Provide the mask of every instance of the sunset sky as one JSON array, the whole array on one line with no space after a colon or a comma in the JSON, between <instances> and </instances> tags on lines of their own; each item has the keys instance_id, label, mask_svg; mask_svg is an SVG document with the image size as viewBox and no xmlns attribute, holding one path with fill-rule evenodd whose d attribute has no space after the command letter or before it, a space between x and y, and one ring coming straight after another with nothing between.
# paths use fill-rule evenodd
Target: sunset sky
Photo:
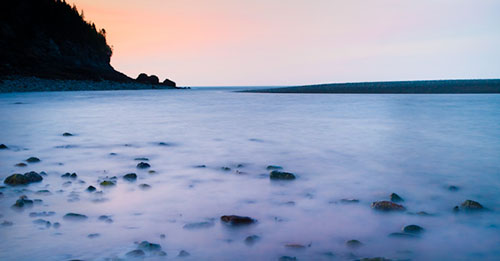
<instances>
[{"instance_id":1,"label":"sunset sky","mask_svg":"<svg viewBox=\"0 0 500 261\"><path fill-rule=\"evenodd\" d=\"M168 77L182 86L284 85L385 80L403 80L465 78L500 78L500 0L420 0L416 1L386 0L219 0L68 0L84 12L85 18L95 23L97 27L106 29L109 44L113 46L114 52L111 63L115 68L134 78L141 72L158 75L161 79Z\"/></svg>"}]
</instances>

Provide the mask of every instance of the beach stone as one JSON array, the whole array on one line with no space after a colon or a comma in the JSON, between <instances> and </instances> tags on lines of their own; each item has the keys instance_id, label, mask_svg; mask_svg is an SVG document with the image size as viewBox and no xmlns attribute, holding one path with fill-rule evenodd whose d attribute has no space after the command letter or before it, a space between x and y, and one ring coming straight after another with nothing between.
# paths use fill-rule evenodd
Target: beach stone
<instances>
[{"instance_id":1,"label":"beach stone","mask_svg":"<svg viewBox=\"0 0 500 261\"><path fill-rule=\"evenodd\" d=\"M0 144L0 149L8 149L8 147L4 144Z\"/></svg>"},{"instance_id":2,"label":"beach stone","mask_svg":"<svg viewBox=\"0 0 500 261\"><path fill-rule=\"evenodd\" d=\"M485 208L479 203L475 201L471 200L466 200L460 205L463 209L468 210L481 210Z\"/></svg>"},{"instance_id":3,"label":"beach stone","mask_svg":"<svg viewBox=\"0 0 500 261\"><path fill-rule=\"evenodd\" d=\"M275 165L269 165L265 168L268 170L279 170L283 169L283 167Z\"/></svg>"},{"instance_id":4,"label":"beach stone","mask_svg":"<svg viewBox=\"0 0 500 261\"><path fill-rule=\"evenodd\" d=\"M371 206L374 209L384 211L401 211L405 210L405 207L401 205L388 201L378 201L372 203Z\"/></svg>"},{"instance_id":5,"label":"beach stone","mask_svg":"<svg viewBox=\"0 0 500 261\"><path fill-rule=\"evenodd\" d=\"M28 164L22 162L20 163L15 164L16 167L26 167L27 165Z\"/></svg>"},{"instance_id":6,"label":"beach stone","mask_svg":"<svg viewBox=\"0 0 500 261\"><path fill-rule=\"evenodd\" d=\"M415 225L407 225L402 228L402 231L405 233L415 234L419 234L423 232L424 230L421 226Z\"/></svg>"},{"instance_id":7,"label":"beach stone","mask_svg":"<svg viewBox=\"0 0 500 261\"><path fill-rule=\"evenodd\" d=\"M299 260L295 257L287 256L281 256L279 259L279 261L294 261Z\"/></svg>"},{"instance_id":8,"label":"beach stone","mask_svg":"<svg viewBox=\"0 0 500 261\"><path fill-rule=\"evenodd\" d=\"M145 162L142 162L138 163L136 167L139 169L144 169L152 167L150 166L151 165Z\"/></svg>"},{"instance_id":9,"label":"beach stone","mask_svg":"<svg viewBox=\"0 0 500 261\"><path fill-rule=\"evenodd\" d=\"M29 183L40 182L43 180L43 177L36 172L32 171L24 174L24 175L28 180Z\"/></svg>"},{"instance_id":10,"label":"beach stone","mask_svg":"<svg viewBox=\"0 0 500 261\"><path fill-rule=\"evenodd\" d=\"M126 257L132 258L136 258L143 257L145 256L145 252L143 250L137 249L138 250L133 250L127 253L126 252Z\"/></svg>"},{"instance_id":11,"label":"beach stone","mask_svg":"<svg viewBox=\"0 0 500 261\"><path fill-rule=\"evenodd\" d=\"M244 216L230 215L225 215L220 217L221 221L222 221L231 225L245 225L252 224L256 222L257 221L249 217Z\"/></svg>"},{"instance_id":12,"label":"beach stone","mask_svg":"<svg viewBox=\"0 0 500 261\"><path fill-rule=\"evenodd\" d=\"M279 171L277 170L273 170L270 174L270 179L275 180L293 180L296 178L294 174L292 173Z\"/></svg>"},{"instance_id":13,"label":"beach stone","mask_svg":"<svg viewBox=\"0 0 500 261\"><path fill-rule=\"evenodd\" d=\"M393 202L401 202L405 200L398 195L399 194L393 193L390 196L390 200Z\"/></svg>"},{"instance_id":14,"label":"beach stone","mask_svg":"<svg viewBox=\"0 0 500 261\"><path fill-rule=\"evenodd\" d=\"M351 248L357 248L363 245L359 240L352 239L354 240L350 240L346 241L346 245Z\"/></svg>"},{"instance_id":15,"label":"beach stone","mask_svg":"<svg viewBox=\"0 0 500 261\"><path fill-rule=\"evenodd\" d=\"M67 178L76 179L78 177L76 173L68 173L70 172L66 173L60 176L63 178Z\"/></svg>"},{"instance_id":16,"label":"beach stone","mask_svg":"<svg viewBox=\"0 0 500 261\"><path fill-rule=\"evenodd\" d=\"M96 188L94 186L90 185L86 190L86 191L91 192L97 191L96 190Z\"/></svg>"},{"instance_id":17,"label":"beach stone","mask_svg":"<svg viewBox=\"0 0 500 261\"><path fill-rule=\"evenodd\" d=\"M68 132L66 132L61 135L63 136L72 136L74 135Z\"/></svg>"},{"instance_id":18,"label":"beach stone","mask_svg":"<svg viewBox=\"0 0 500 261\"><path fill-rule=\"evenodd\" d=\"M185 257L190 256L190 253L184 250L181 250L178 255L178 257Z\"/></svg>"},{"instance_id":19,"label":"beach stone","mask_svg":"<svg viewBox=\"0 0 500 261\"><path fill-rule=\"evenodd\" d=\"M115 186L116 184L114 182L107 180L103 181L99 184L102 186L106 187Z\"/></svg>"},{"instance_id":20,"label":"beach stone","mask_svg":"<svg viewBox=\"0 0 500 261\"><path fill-rule=\"evenodd\" d=\"M451 184L448 188L449 191L457 191L460 189L456 186L452 185Z\"/></svg>"},{"instance_id":21,"label":"beach stone","mask_svg":"<svg viewBox=\"0 0 500 261\"><path fill-rule=\"evenodd\" d=\"M27 161L25 162L32 163L36 163L42 161L38 158L36 157L30 157L24 161Z\"/></svg>"},{"instance_id":22,"label":"beach stone","mask_svg":"<svg viewBox=\"0 0 500 261\"><path fill-rule=\"evenodd\" d=\"M23 195L21 196L20 196L18 200L16 200L15 204L11 207L21 208L26 206L27 207L31 207L33 204L34 203L33 200L28 199L27 196Z\"/></svg>"},{"instance_id":23,"label":"beach stone","mask_svg":"<svg viewBox=\"0 0 500 261\"><path fill-rule=\"evenodd\" d=\"M246 236L244 243L245 241L245 244L249 245L253 245L258 241L260 240L260 237L256 235L252 235L247 237Z\"/></svg>"},{"instance_id":24,"label":"beach stone","mask_svg":"<svg viewBox=\"0 0 500 261\"><path fill-rule=\"evenodd\" d=\"M162 249L160 244L153 243L146 241L142 241L138 246L139 249L146 251L158 251Z\"/></svg>"},{"instance_id":25,"label":"beach stone","mask_svg":"<svg viewBox=\"0 0 500 261\"><path fill-rule=\"evenodd\" d=\"M14 174L12 175L7 177L4 181L4 183L12 186L25 185L29 183L29 179L25 176L21 174Z\"/></svg>"},{"instance_id":26,"label":"beach stone","mask_svg":"<svg viewBox=\"0 0 500 261\"><path fill-rule=\"evenodd\" d=\"M136 180L137 178L137 174L133 173L129 173L125 175L124 174L123 179L131 182Z\"/></svg>"},{"instance_id":27,"label":"beach stone","mask_svg":"<svg viewBox=\"0 0 500 261\"><path fill-rule=\"evenodd\" d=\"M77 221L82 221L87 219L88 217L86 215L75 213L68 213L62 218L66 220Z\"/></svg>"}]
</instances>

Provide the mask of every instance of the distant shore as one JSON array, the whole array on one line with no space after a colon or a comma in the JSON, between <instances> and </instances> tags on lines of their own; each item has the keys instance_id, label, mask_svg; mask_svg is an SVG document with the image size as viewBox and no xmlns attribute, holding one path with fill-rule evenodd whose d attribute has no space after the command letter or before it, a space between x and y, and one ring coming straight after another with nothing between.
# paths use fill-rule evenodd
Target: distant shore
<instances>
[{"instance_id":1,"label":"distant shore","mask_svg":"<svg viewBox=\"0 0 500 261\"><path fill-rule=\"evenodd\" d=\"M455 94L478 93L500 93L500 79L486 79L484 80L442 80L420 81L404 81L382 82L339 83L311 85L251 90L240 91L242 92L265 93L318 93L373 94Z\"/></svg>"},{"instance_id":2,"label":"distant shore","mask_svg":"<svg viewBox=\"0 0 500 261\"><path fill-rule=\"evenodd\" d=\"M32 92L55 91L86 91L109 90L130 90L153 89L184 89L182 88L170 87L163 85L146 84L135 82L120 82L104 80L103 81L81 80L44 79L36 77L16 76L9 76L4 78L0 79L0 93L13 92Z\"/></svg>"}]
</instances>

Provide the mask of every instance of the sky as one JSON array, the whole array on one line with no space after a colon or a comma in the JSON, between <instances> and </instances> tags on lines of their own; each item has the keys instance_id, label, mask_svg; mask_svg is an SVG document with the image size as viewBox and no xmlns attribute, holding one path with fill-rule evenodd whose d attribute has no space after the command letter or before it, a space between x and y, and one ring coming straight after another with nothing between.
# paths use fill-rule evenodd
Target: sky
<instances>
[{"instance_id":1,"label":"sky","mask_svg":"<svg viewBox=\"0 0 500 261\"><path fill-rule=\"evenodd\" d=\"M84 12L85 19L94 22L98 28L106 28L108 43L114 48L111 63L114 68L134 78L141 72L175 80L179 86L273 86L344 82L409 80L500 78L500 1L493 0L218 0L67 0Z\"/></svg>"}]
</instances>

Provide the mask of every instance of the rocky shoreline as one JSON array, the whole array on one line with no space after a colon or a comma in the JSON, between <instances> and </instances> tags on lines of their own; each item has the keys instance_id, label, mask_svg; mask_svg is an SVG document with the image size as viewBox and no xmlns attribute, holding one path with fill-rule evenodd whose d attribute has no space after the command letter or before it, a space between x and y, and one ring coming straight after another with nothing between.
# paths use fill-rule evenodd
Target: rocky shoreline
<instances>
[{"instance_id":1,"label":"rocky shoreline","mask_svg":"<svg viewBox=\"0 0 500 261\"><path fill-rule=\"evenodd\" d=\"M120 82L105 80L101 81L83 80L72 80L50 79L45 79L36 77L16 76L10 76L0 79L0 93L15 92L34 92L57 91L87 91L110 90L135 90L158 89L183 89L176 87L171 87L164 85L140 83L138 82Z\"/></svg>"}]
</instances>

